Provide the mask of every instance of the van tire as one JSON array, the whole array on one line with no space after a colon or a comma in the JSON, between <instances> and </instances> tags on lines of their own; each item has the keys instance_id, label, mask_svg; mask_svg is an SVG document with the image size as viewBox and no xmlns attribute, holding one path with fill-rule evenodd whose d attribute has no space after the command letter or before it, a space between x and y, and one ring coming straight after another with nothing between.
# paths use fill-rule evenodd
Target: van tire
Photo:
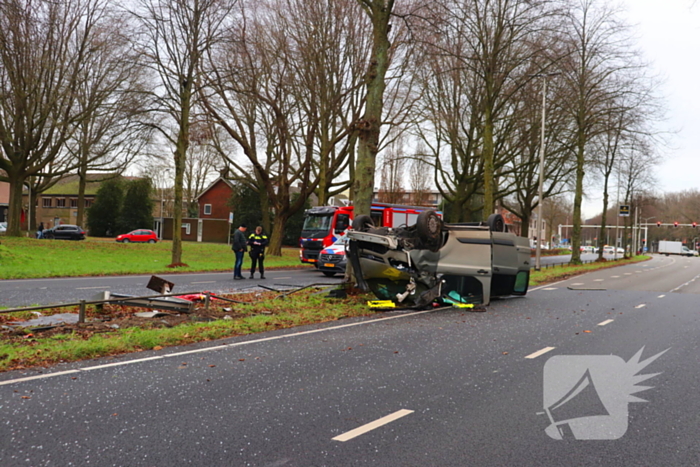
<instances>
[{"instance_id":1,"label":"van tire","mask_svg":"<svg viewBox=\"0 0 700 467\"><path fill-rule=\"evenodd\" d=\"M366 215L360 215L355 217L352 224L353 229L360 232L366 232L371 229L375 227L373 222L370 216Z\"/></svg>"},{"instance_id":2,"label":"van tire","mask_svg":"<svg viewBox=\"0 0 700 467\"><path fill-rule=\"evenodd\" d=\"M488 217L487 221L490 231L495 232L506 232L506 227L505 222L501 214L493 214Z\"/></svg>"},{"instance_id":3,"label":"van tire","mask_svg":"<svg viewBox=\"0 0 700 467\"><path fill-rule=\"evenodd\" d=\"M442 221L435 211L430 210L424 211L419 214L416 221L416 231L419 237L422 241L433 242L439 239L442 228Z\"/></svg>"}]
</instances>

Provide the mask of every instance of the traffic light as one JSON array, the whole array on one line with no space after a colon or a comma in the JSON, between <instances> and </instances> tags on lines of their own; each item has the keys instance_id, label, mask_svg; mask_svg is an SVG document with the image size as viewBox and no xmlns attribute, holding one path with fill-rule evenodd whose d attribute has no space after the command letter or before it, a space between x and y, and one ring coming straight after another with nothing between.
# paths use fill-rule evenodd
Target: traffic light
<instances>
[{"instance_id":1,"label":"traffic light","mask_svg":"<svg viewBox=\"0 0 700 467\"><path fill-rule=\"evenodd\" d=\"M679 224L676 220L674 223L674 228L676 228L680 225Z\"/></svg>"},{"instance_id":2,"label":"traffic light","mask_svg":"<svg viewBox=\"0 0 700 467\"><path fill-rule=\"evenodd\" d=\"M661 221L657 221L657 224L656 222L657 227L661 227L662 223Z\"/></svg>"}]
</instances>

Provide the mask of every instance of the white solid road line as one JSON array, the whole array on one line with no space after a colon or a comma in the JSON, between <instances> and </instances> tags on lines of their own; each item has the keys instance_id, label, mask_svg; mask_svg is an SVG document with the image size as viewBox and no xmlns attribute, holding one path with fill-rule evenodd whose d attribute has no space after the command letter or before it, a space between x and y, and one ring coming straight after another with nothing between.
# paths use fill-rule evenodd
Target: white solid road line
<instances>
[{"instance_id":1,"label":"white solid road line","mask_svg":"<svg viewBox=\"0 0 700 467\"><path fill-rule=\"evenodd\" d=\"M609 319L597 324L599 325L597 326L604 326L613 322L615 320L611 319Z\"/></svg>"},{"instance_id":2,"label":"white solid road line","mask_svg":"<svg viewBox=\"0 0 700 467\"><path fill-rule=\"evenodd\" d=\"M216 351L258 343L284 339L347 328L406 318L434 312L434 310L425 310L416 312L363 321L330 327L297 332L290 334L286 334L240 342L226 343L219 345L197 349L132 360L128 360L78 369L14 379L4 381L0 381L0 386L33 380L43 379L72 373L88 371L132 364L154 360L165 359L206 352Z\"/></svg>"},{"instance_id":3,"label":"white solid road line","mask_svg":"<svg viewBox=\"0 0 700 467\"><path fill-rule=\"evenodd\" d=\"M542 355L550 351L555 349L555 347L546 347L525 357L527 359L533 359Z\"/></svg>"},{"instance_id":4,"label":"white solid road line","mask_svg":"<svg viewBox=\"0 0 700 467\"><path fill-rule=\"evenodd\" d=\"M403 409L396 412L364 425L333 438L331 440L344 442L359 436L401 418L414 412L411 410Z\"/></svg>"}]
</instances>

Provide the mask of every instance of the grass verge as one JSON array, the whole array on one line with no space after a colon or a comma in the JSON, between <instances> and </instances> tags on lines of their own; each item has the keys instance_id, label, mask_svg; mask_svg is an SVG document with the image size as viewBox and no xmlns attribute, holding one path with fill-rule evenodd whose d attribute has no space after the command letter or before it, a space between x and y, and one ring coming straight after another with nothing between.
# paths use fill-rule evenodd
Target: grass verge
<instances>
[{"instance_id":1,"label":"grass verge","mask_svg":"<svg viewBox=\"0 0 700 467\"><path fill-rule=\"evenodd\" d=\"M232 271L235 256L227 244L188 242L183 242L182 262L189 266L175 269L166 267L171 263L172 241L164 241L153 244L124 244L102 239L89 239L81 241L44 240L20 237L0 237L0 279L13 279L136 274L150 274L179 272ZM298 255L298 248L284 248L281 257L266 255L265 264L266 268L285 267L310 267L301 265ZM250 266L250 259L247 255L244 261L244 267Z\"/></svg>"},{"instance_id":2,"label":"grass verge","mask_svg":"<svg viewBox=\"0 0 700 467\"><path fill-rule=\"evenodd\" d=\"M648 260L651 257L644 255L640 255L631 258L612 261L606 261L589 263L581 265L574 265L556 266L538 271L531 271L530 280L530 286L535 286L566 279L570 277L597 270L626 265Z\"/></svg>"},{"instance_id":3,"label":"grass verge","mask_svg":"<svg viewBox=\"0 0 700 467\"><path fill-rule=\"evenodd\" d=\"M0 371L26 368L147 350L159 350L167 346L181 345L298 326L337 320L344 318L372 315L376 312L365 305L368 296L353 296L346 299L332 301L311 291L304 291L284 299L268 299L248 304L236 304L234 308L214 310L213 314L218 314L218 319L204 322L187 321L172 327L146 328L133 326L109 331L93 327L89 330L79 328L69 333L16 333L0 341ZM143 325L159 322L152 320Z\"/></svg>"}]
</instances>

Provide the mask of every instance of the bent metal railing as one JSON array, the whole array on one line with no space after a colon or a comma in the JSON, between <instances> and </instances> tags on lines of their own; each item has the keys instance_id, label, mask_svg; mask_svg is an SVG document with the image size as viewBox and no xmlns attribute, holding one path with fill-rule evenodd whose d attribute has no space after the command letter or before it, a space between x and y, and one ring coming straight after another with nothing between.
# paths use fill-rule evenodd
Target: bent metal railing
<instances>
[{"instance_id":1,"label":"bent metal railing","mask_svg":"<svg viewBox=\"0 0 700 467\"><path fill-rule=\"evenodd\" d=\"M47 309L73 307L79 307L78 323L84 323L87 305L121 304L131 306L138 306L154 308L164 308L168 305L180 305L178 312L191 313L195 305L194 301L183 300L182 302L169 301L168 298L176 298L189 295L200 295L204 297L204 306L207 311L212 298L238 304L248 304L252 303L219 296L210 292L195 291L197 292L174 293L142 296L126 296L119 294L109 294L111 298L84 300L76 302L29 306L25 307L11 308L0 310L0 314L4 314L25 311L35 311ZM284 298L292 294L308 288L320 286L337 286L337 283L315 283L294 289L284 291L264 286L259 287L281 293L273 299ZM157 306L150 306L152 304Z\"/></svg>"}]
</instances>

